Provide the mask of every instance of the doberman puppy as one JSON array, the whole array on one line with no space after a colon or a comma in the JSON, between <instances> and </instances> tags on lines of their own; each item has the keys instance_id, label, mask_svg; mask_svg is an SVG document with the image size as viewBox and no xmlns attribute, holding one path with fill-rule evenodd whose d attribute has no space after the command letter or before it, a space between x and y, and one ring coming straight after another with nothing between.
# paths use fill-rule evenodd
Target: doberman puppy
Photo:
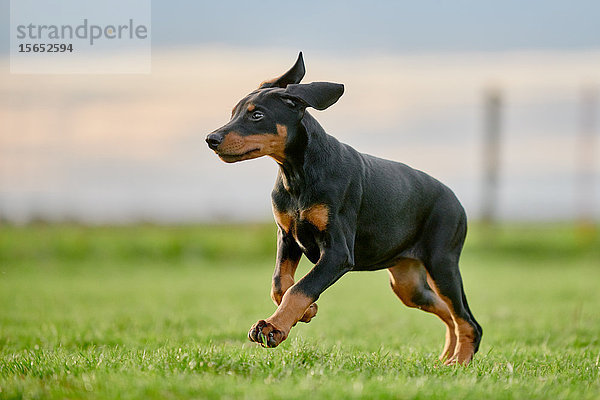
<instances>
[{"instance_id":1,"label":"doberman puppy","mask_svg":"<svg viewBox=\"0 0 600 400\"><path fill-rule=\"evenodd\" d=\"M446 364L468 364L478 349L483 332L467 305L458 264L467 229L465 211L450 189L428 175L403 164L360 153L326 133L319 123L306 111L307 107L323 110L334 104L344 92L343 84L324 82L298 84L306 73L301 52L294 66L282 76L261 83L259 88L242 99L233 109L230 122L206 136L207 145L225 162L231 163L269 155L278 163L279 169L272 197L273 214L278 227L276 264L272 282L271 297L278 307L272 316L254 324L248 334L249 339L266 347L275 347L287 338L291 328L299 321L308 323L317 313L316 301L322 292L349 271L370 271L388 268L392 290L406 306L418 308L436 315L446 324L446 342L440 358ZM315 267L298 281L294 281L295 270L303 253Z\"/></svg>"}]
</instances>

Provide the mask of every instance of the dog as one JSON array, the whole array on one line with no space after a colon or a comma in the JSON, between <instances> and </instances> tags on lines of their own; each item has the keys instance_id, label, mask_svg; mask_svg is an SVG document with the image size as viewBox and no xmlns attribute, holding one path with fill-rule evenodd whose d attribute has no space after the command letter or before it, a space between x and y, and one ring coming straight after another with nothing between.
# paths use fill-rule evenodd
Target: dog
<instances>
[{"instance_id":1,"label":"dog","mask_svg":"<svg viewBox=\"0 0 600 400\"><path fill-rule=\"evenodd\" d=\"M445 345L439 359L447 365L468 364L478 350L483 331L469 309L459 269L459 258L466 235L467 225L465 211L452 191L434 178L404 164L364 154L328 135L318 122L305 110L309 107L322 111L335 104L345 91L342 84L326 82L300 83L306 72L302 52L289 71L276 78L262 82L259 88L240 100L233 109L230 121L207 136L206 143L224 162L231 163L267 156L275 160L279 168L272 196L272 208L277 227L277 254L270 295L278 308L271 316L254 324L248 334L249 339L266 347L276 347L287 338L291 329L298 321L308 323L317 313L317 300L322 292L348 272L388 269L392 289L404 304L437 315L446 326ZM295 271L303 253L315 266L303 278L295 282Z\"/></svg>"}]
</instances>

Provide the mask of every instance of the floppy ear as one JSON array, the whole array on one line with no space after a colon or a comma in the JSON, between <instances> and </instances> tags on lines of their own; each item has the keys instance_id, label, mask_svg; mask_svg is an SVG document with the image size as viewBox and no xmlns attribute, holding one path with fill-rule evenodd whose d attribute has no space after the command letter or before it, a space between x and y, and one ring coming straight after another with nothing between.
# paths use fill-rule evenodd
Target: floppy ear
<instances>
[{"instance_id":1,"label":"floppy ear","mask_svg":"<svg viewBox=\"0 0 600 400\"><path fill-rule=\"evenodd\" d=\"M302 52L300 52L296 61L294 65L285 73L279 77L268 80L263 82L259 85L259 89L274 87L286 88L288 84L296 84L301 81L305 74L305 69Z\"/></svg>"},{"instance_id":2,"label":"floppy ear","mask_svg":"<svg viewBox=\"0 0 600 400\"><path fill-rule=\"evenodd\" d=\"M289 84L284 92L284 95L300 100L308 106L312 107L318 110L323 110L334 104L341 97L344 92L344 85L342 84L326 82L313 82L309 84Z\"/></svg>"}]
</instances>

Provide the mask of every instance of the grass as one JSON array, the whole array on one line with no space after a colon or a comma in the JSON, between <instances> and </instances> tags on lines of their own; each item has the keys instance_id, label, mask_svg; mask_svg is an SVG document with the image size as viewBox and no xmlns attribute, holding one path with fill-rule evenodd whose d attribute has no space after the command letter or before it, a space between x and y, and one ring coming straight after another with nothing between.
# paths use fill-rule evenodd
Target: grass
<instances>
[{"instance_id":1,"label":"grass","mask_svg":"<svg viewBox=\"0 0 600 400\"><path fill-rule=\"evenodd\" d=\"M51 398L146 398L150 399L191 398L335 398L600 399L600 239L580 233L571 226L511 226L492 230L475 227L469 235L462 262L462 271L471 308L484 328L484 341L473 363L467 367L444 367L435 361L444 341L444 326L433 316L403 306L390 291L385 271L349 274L325 292L319 301L319 315L309 324L300 324L291 331L290 338L276 349L263 349L246 341L248 327L275 310L268 296L275 248L273 225L166 227L145 226L92 228L68 225L39 225L24 227L0 226L0 398L12 399ZM311 266L304 261L298 273L305 273Z\"/></svg>"}]
</instances>

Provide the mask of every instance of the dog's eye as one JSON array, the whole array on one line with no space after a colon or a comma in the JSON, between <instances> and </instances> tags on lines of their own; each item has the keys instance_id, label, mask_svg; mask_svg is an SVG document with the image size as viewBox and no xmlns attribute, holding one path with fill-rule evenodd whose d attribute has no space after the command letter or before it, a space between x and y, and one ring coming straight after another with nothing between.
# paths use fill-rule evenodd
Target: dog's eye
<instances>
[{"instance_id":1,"label":"dog's eye","mask_svg":"<svg viewBox=\"0 0 600 400\"><path fill-rule=\"evenodd\" d=\"M261 119L265 116L264 115L262 112L258 111L254 111L251 115L251 119L256 121Z\"/></svg>"}]
</instances>

